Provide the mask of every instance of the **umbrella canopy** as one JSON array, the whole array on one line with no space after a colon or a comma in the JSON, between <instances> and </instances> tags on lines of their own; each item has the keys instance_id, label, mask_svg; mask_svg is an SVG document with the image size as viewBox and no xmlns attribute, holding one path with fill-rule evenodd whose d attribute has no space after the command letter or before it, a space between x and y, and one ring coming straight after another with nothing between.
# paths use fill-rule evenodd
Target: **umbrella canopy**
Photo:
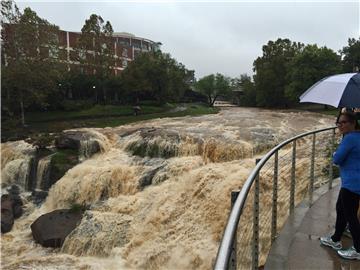
<instances>
[{"instance_id":1,"label":"umbrella canopy","mask_svg":"<svg viewBox=\"0 0 360 270\"><path fill-rule=\"evenodd\" d=\"M360 108L360 73L346 73L344 74L340 74L327 77L319 81L312 86L305 92L300 96L300 102L307 102L323 104L330 105L336 107L343 107Z\"/></svg>"}]
</instances>

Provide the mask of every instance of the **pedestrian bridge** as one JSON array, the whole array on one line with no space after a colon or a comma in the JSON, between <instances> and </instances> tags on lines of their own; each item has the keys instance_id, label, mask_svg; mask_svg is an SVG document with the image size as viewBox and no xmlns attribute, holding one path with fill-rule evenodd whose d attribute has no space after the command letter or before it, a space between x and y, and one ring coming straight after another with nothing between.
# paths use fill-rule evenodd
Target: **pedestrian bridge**
<instances>
[{"instance_id":1,"label":"pedestrian bridge","mask_svg":"<svg viewBox=\"0 0 360 270\"><path fill-rule=\"evenodd\" d=\"M279 144L258 160L255 167L242 187L240 191L233 191L231 195L231 203L232 207L214 265L214 269L345 269L349 270L360 269L360 261L349 261L340 258L335 251L328 247L320 246L319 237L330 234L334 230L335 218L335 205L339 188L338 169L332 165L332 154L340 140L340 136L335 133L335 127L326 128L301 134ZM343 238L343 247L351 246L351 239Z\"/></svg>"}]
</instances>

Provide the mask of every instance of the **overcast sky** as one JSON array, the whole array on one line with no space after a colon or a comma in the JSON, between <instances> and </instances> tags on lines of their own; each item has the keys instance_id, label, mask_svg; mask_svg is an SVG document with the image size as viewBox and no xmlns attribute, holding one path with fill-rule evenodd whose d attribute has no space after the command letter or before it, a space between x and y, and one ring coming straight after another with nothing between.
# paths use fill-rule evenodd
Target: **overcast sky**
<instances>
[{"instance_id":1,"label":"overcast sky","mask_svg":"<svg viewBox=\"0 0 360 270\"><path fill-rule=\"evenodd\" d=\"M230 1L130 1L74 1L15 1L21 10L25 7L29 7L36 11L39 16L67 31L80 31L86 19L94 13L111 22L115 32L129 32L137 36L161 42L163 51L169 53L189 69L194 69L197 78L213 73L219 72L232 77L245 73L252 75L252 64L257 57L262 55L262 47L270 40L275 40L279 38L288 38L293 41L326 46L336 51L347 45L348 37L358 38L360 33L359 16L360 9L359 0L345 1Z\"/></svg>"}]
</instances>

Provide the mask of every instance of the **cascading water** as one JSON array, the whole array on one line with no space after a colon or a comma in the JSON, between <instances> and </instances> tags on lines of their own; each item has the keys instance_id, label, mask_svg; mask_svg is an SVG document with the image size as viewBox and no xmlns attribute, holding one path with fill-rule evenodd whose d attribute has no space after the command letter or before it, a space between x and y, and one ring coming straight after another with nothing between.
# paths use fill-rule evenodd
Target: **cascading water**
<instances>
[{"instance_id":1,"label":"cascading water","mask_svg":"<svg viewBox=\"0 0 360 270\"><path fill-rule=\"evenodd\" d=\"M305 112L281 112L246 108L232 108L223 110L216 115L153 120L115 128L95 129L85 129L94 133L101 147L101 153L94 155L71 169L49 190L49 194L45 202L41 207L37 207L30 202L25 201L25 214L16 221L12 231L2 236L2 269L9 269L210 269L215 258L218 246L229 212L231 190L240 189L254 165L254 159L278 142L305 131L331 125L333 118ZM75 204L81 204L89 207L79 225L66 239L61 249L43 248L32 240L30 229L31 223L42 214L61 208L68 208ZM15 156L2 161L2 168L8 167L10 163L16 160ZM245 220L250 220L251 212L248 208L245 212ZM271 198L265 194L263 204L269 204ZM248 238L251 233L251 225L245 224L243 228L249 231ZM263 183L262 190L272 189ZM278 181L286 186L286 178ZM279 200L284 200L283 195L279 194ZM296 200L301 200L300 192ZM307 166L305 161L302 166Z\"/></svg>"},{"instance_id":2,"label":"cascading water","mask_svg":"<svg viewBox=\"0 0 360 270\"><path fill-rule=\"evenodd\" d=\"M92 156L93 154L97 152L98 144L99 143L95 140L85 140L80 142L79 157L80 161L83 161L88 158Z\"/></svg>"},{"instance_id":3,"label":"cascading water","mask_svg":"<svg viewBox=\"0 0 360 270\"><path fill-rule=\"evenodd\" d=\"M36 153L36 148L29 144L24 141L18 141L16 142L11 142L5 143L1 145L1 179L2 187L9 186L13 184L20 186L23 190L27 190L31 184L29 181L32 168L34 160Z\"/></svg>"},{"instance_id":4,"label":"cascading water","mask_svg":"<svg viewBox=\"0 0 360 270\"><path fill-rule=\"evenodd\" d=\"M50 165L51 159L53 155L50 155L43 158L38 161L36 177L36 188L39 189L47 189L50 175Z\"/></svg>"}]
</instances>

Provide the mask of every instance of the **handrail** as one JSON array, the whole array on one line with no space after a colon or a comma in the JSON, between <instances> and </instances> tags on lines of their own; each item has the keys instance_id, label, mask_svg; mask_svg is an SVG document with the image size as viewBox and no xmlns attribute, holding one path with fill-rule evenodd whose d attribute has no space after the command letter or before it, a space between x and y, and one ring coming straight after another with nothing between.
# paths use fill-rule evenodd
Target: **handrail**
<instances>
[{"instance_id":1,"label":"handrail","mask_svg":"<svg viewBox=\"0 0 360 270\"><path fill-rule=\"evenodd\" d=\"M219 270L223 270L228 269L229 262L231 254L231 249L236 233L238 224L249 192L251 187L254 182L256 177L263 166L270 157L280 149L286 145L298 139L309 135L318 133L334 129L337 127L329 127L321 129L300 134L285 141L281 143L273 148L262 157L255 167L251 172L244 184L236 200L230 213L220 246L218 251L214 269Z\"/></svg>"}]
</instances>

